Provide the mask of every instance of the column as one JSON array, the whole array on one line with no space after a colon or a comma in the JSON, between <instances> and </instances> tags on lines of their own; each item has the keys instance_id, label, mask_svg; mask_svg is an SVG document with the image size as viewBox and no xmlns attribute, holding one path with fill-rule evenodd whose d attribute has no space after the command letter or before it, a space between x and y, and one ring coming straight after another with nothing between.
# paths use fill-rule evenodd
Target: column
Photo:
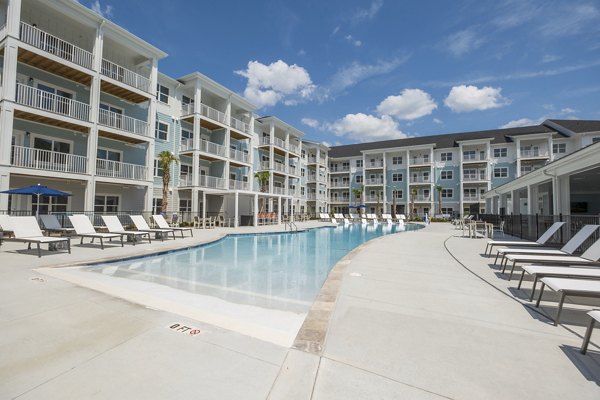
<instances>
[{"instance_id":1,"label":"column","mask_svg":"<svg viewBox=\"0 0 600 400\"><path fill-rule=\"evenodd\" d=\"M281 211L282 204L281 200L282 200L281 196L279 196L277 197L278 205L277 220L277 224L281 224Z\"/></svg>"},{"instance_id":2,"label":"column","mask_svg":"<svg viewBox=\"0 0 600 400\"><path fill-rule=\"evenodd\" d=\"M207 201L206 200L206 193L204 190L202 193L202 217L203 219L206 218Z\"/></svg>"},{"instance_id":3,"label":"column","mask_svg":"<svg viewBox=\"0 0 600 400\"><path fill-rule=\"evenodd\" d=\"M234 228L237 228L239 225L239 195L238 191L235 191L234 196Z\"/></svg>"},{"instance_id":4,"label":"column","mask_svg":"<svg viewBox=\"0 0 600 400\"><path fill-rule=\"evenodd\" d=\"M258 193L254 195L254 204L253 221L253 225L254 227L258 226L258 222L259 204L259 197Z\"/></svg>"},{"instance_id":5,"label":"column","mask_svg":"<svg viewBox=\"0 0 600 400\"><path fill-rule=\"evenodd\" d=\"M9 0L7 10L6 22L7 36L19 39L20 26L21 14L21 0Z\"/></svg>"}]
</instances>

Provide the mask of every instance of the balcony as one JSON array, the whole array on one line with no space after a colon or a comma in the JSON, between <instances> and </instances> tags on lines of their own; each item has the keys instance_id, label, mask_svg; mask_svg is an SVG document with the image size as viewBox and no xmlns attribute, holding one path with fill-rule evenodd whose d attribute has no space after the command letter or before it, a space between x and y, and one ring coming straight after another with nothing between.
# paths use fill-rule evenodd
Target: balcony
<instances>
[{"instance_id":1,"label":"balcony","mask_svg":"<svg viewBox=\"0 0 600 400\"><path fill-rule=\"evenodd\" d=\"M376 195L365 195L365 201L368 202L382 202L383 200L383 195L381 194L380 193L379 197Z\"/></svg>"},{"instance_id":2,"label":"balcony","mask_svg":"<svg viewBox=\"0 0 600 400\"><path fill-rule=\"evenodd\" d=\"M296 154L300 154L300 147L293 144L289 144L289 151Z\"/></svg>"},{"instance_id":3,"label":"balcony","mask_svg":"<svg viewBox=\"0 0 600 400\"><path fill-rule=\"evenodd\" d=\"M410 164L411 166L422 165L427 165L431 164L431 158L429 157L413 157Z\"/></svg>"},{"instance_id":4,"label":"balcony","mask_svg":"<svg viewBox=\"0 0 600 400\"><path fill-rule=\"evenodd\" d=\"M487 179L487 175L486 171L480 171L477 175L477 173L470 173L463 174L463 181L465 182L482 181L486 181Z\"/></svg>"},{"instance_id":5,"label":"balcony","mask_svg":"<svg viewBox=\"0 0 600 400\"><path fill-rule=\"evenodd\" d=\"M274 137L272 143L274 145L279 147L283 149L286 149L286 145L284 140L280 139L281 138Z\"/></svg>"},{"instance_id":6,"label":"balcony","mask_svg":"<svg viewBox=\"0 0 600 400\"><path fill-rule=\"evenodd\" d=\"M150 83L149 79L141 75L119 65L108 60L102 58L101 70L101 74L109 78L147 93L151 93Z\"/></svg>"},{"instance_id":7,"label":"balcony","mask_svg":"<svg viewBox=\"0 0 600 400\"><path fill-rule=\"evenodd\" d=\"M484 162L488 161L488 159L486 154L474 153L463 153L462 161L465 162Z\"/></svg>"},{"instance_id":8,"label":"balcony","mask_svg":"<svg viewBox=\"0 0 600 400\"><path fill-rule=\"evenodd\" d=\"M87 173L87 157L64 153L19 146L12 146L11 161L11 165L15 167L29 168L34 169L49 171L79 174L83 174Z\"/></svg>"},{"instance_id":9,"label":"balcony","mask_svg":"<svg viewBox=\"0 0 600 400\"><path fill-rule=\"evenodd\" d=\"M309 156L308 157L308 163L311 164L320 164L325 165L326 163L325 158L321 157L320 156L317 160L317 157L313 155Z\"/></svg>"},{"instance_id":10,"label":"balcony","mask_svg":"<svg viewBox=\"0 0 600 400\"><path fill-rule=\"evenodd\" d=\"M384 164L383 160L378 160L371 162L372 161L366 162L364 164L364 168L367 169L371 169L375 168L376 169L383 168Z\"/></svg>"},{"instance_id":11,"label":"balcony","mask_svg":"<svg viewBox=\"0 0 600 400\"><path fill-rule=\"evenodd\" d=\"M29 86L17 83L16 102L26 106L76 119L82 121L89 121L90 105L51 93Z\"/></svg>"},{"instance_id":12,"label":"balcony","mask_svg":"<svg viewBox=\"0 0 600 400\"><path fill-rule=\"evenodd\" d=\"M350 200L350 198L348 197L331 197L330 202L335 203L342 203L349 204Z\"/></svg>"},{"instance_id":13,"label":"balcony","mask_svg":"<svg viewBox=\"0 0 600 400\"><path fill-rule=\"evenodd\" d=\"M335 165L330 168L330 173L343 173L351 171L349 166L335 166Z\"/></svg>"},{"instance_id":14,"label":"balcony","mask_svg":"<svg viewBox=\"0 0 600 400\"><path fill-rule=\"evenodd\" d=\"M274 162L273 165L273 170L276 171L280 172L287 173L287 169L285 165L282 163Z\"/></svg>"},{"instance_id":15,"label":"balcony","mask_svg":"<svg viewBox=\"0 0 600 400\"><path fill-rule=\"evenodd\" d=\"M226 118L225 113L224 113L204 104L201 104L201 115L214 121L218 122L222 124L226 124Z\"/></svg>"},{"instance_id":16,"label":"balcony","mask_svg":"<svg viewBox=\"0 0 600 400\"><path fill-rule=\"evenodd\" d=\"M287 192L286 188L282 187L280 187L274 186L273 189L272 193L274 194L285 195L287 194Z\"/></svg>"},{"instance_id":17,"label":"balcony","mask_svg":"<svg viewBox=\"0 0 600 400\"><path fill-rule=\"evenodd\" d=\"M430 195L426 195L418 194L410 198L416 202L429 202L431 201L431 197Z\"/></svg>"},{"instance_id":18,"label":"balcony","mask_svg":"<svg viewBox=\"0 0 600 400\"><path fill-rule=\"evenodd\" d=\"M308 193L306 197L308 201L326 201L327 199L326 195L313 193Z\"/></svg>"},{"instance_id":19,"label":"balcony","mask_svg":"<svg viewBox=\"0 0 600 400\"><path fill-rule=\"evenodd\" d=\"M194 113L194 103L189 103L187 104L182 104L181 115L184 116L190 115Z\"/></svg>"},{"instance_id":20,"label":"balcony","mask_svg":"<svg viewBox=\"0 0 600 400\"><path fill-rule=\"evenodd\" d=\"M142 165L126 163L100 159L96 159L96 176L115 178L134 180L147 180L148 169L146 166Z\"/></svg>"},{"instance_id":21,"label":"balcony","mask_svg":"<svg viewBox=\"0 0 600 400\"><path fill-rule=\"evenodd\" d=\"M209 141L202 139L200 141L200 145L199 150L202 152L222 157L226 157L226 147L222 145Z\"/></svg>"},{"instance_id":22,"label":"balcony","mask_svg":"<svg viewBox=\"0 0 600 400\"><path fill-rule=\"evenodd\" d=\"M208 188L225 189L227 188L227 181L223 178L205 175L201 175L200 177L200 181L199 186Z\"/></svg>"},{"instance_id":23,"label":"balcony","mask_svg":"<svg viewBox=\"0 0 600 400\"><path fill-rule=\"evenodd\" d=\"M431 183L432 181L430 176L428 175L415 175L411 177L410 182L411 183Z\"/></svg>"},{"instance_id":24,"label":"balcony","mask_svg":"<svg viewBox=\"0 0 600 400\"><path fill-rule=\"evenodd\" d=\"M180 175L179 180L179 186L193 186L193 176L188 174L184 175Z\"/></svg>"},{"instance_id":25,"label":"balcony","mask_svg":"<svg viewBox=\"0 0 600 400\"><path fill-rule=\"evenodd\" d=\"M231 117L231 123L230 125L232 128L247 134L251 133L250 132L250 128L249 124L246 123L233 117Z\"/></svg>"},{"instance_id":26,"label":"balcony","mask_svg":"<svg viewBox=\"0 0 600 400\"><path fill-rule=\"evenodd\" d=\"M520 158L548 158L550 153L546 150L539 149L535 148L537 149L520 149L519 154Z\"/></svg>"},{"instance_id":27,"label":"balcony","mask_svg":"<svg viewBox=\"0 0 600 400\"><path fill-rule=\"evenodd\" d=\"M241 162L245 163L249 163L249 154L245 152L239 151L234 149L230 149L230 153L229 155L230 159Z\"/></svg>"},{"instance_id":28,"label":"balcony","mask_svg":"<svg viewBox=\"0 0 600 400\"><path fill-rule=\"evenodd\" d=\"M463 201L468 202L478 202L482 200L481 196L477 194L463 194Z\"/></svg>"},{"instance_id":29,"label":"balcony","mask_svg":"<svg viewBox=\"0 0 600 400\"><path fill-rule=\"evenodd\" d=\"M25 43L60 58L91 70L93 67L93 55L92 53L63 40L40 29L21 21L20 28L20 40Z\"/></svg>"},{"instance_id":30,"label":"balcony","mask_svg":"<svg viewBox=\"0 0 600 400\"><path fill-rule=\"evenodd\" d=\"M368 178L364 180L364 184L367 185L381 185L384 183L384 181L382 177L380 178Z\"/></svg>"},{"instance_id":31,"label":"balcony","mask_svg":"<svg viewBox=\"0 0 600 400\"><path fill-rule=\"evenodd\" d=\"M99 117L98 124L108 127L142 136L150 137L148 123L144 121L103 109L99 109Z\"/></svg>"},{"instance_id":32,"label":"balcony","mask_svg":"<svg viewBox=\"0 0 600 400\"><path fill-rule=\"evenodd\" d=\"M324 176L316 175L317 174L313 174L308 176L307 181L309 183L315 183L317 182L322 183L326 183L326 180Z\"/></svg>"},{"instance_id":33,"label":"balcony","mask_svg":"<svg viewBox=\"0 0 600 400\"><path fill-rule=\"evenodd\" d=\"M330 183L330 188L347 188L350 186L350 182L348 181L334 181Z\"/></svg>"},{"instance_id":34,"label":"balcony","mask_svg":"<svg viewBox=\"0 0 600 400\"><path fill-rule=\"evenodd\" d=\"M248 191L250 190L250 186L249 182L230 179L229 182L229 189L232 190L243 190Z\"/></svg>"}]
</instances>

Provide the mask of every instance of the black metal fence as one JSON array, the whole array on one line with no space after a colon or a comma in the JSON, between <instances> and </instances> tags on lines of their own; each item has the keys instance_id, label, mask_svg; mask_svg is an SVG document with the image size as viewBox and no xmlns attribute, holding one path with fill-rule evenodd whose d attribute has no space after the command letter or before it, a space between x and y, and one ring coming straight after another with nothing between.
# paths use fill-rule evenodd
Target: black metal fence
<instances>
[{"instance_id":1,"label":"black metal fence","mask_svg":"<svg viewBox=\"0 0 600 400\"><path fill-rule=\"evenodd\" d=\"M571 239L583 226L591 224L596 225L600 225L600 215L591 216L589 215L541 215L537 214L533 215L519 214L504 215L486 214L480 214L479 219L493 224L499 227L503 221L504 233L513 236L526 240L536 241L554 222L565 222L564 226L546 243L560 247ZM578 254L584 251L593 243L600 238L600 233L598 230L578 249Z\"/></svg>"}]
</instances>

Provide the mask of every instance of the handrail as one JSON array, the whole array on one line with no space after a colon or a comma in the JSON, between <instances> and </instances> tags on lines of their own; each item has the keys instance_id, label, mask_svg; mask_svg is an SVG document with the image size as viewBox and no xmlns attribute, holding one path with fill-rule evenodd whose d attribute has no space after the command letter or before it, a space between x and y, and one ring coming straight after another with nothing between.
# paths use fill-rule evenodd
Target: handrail
<instances>
[{"instance_id":1,"label":"handrail","mask_svg":"<svg viewBox=\"0 0 600 400\"><path fill-rule=\"evenodd\" d=\"M87 173L87 157L65 153L51 151L34 148L12 145L11 165L17 167L30 168L42 170L70 173L83 174Z\"/></svg>"},{"instance_id":2,"label":"handrail","mask_svg":"<svg viewBox=\"0 0 600 400\"><path fill-rule=\"evenodd\" d=\"M62 96L19 83L16 84L17 88L16 99L17 103L31 107L85 121L89 121L90 105Z\"/></svg>"},{"instance_id":3,"label":"handrail","mask_svg":"<svg viewBox=\"0 0 600 400\"><path fill-rule=\"evenodd\" d=\"M117 129L144 136L149 136L148 123L144 121L100 108L99 115L98 124Z\"/></svg>"},{"instance_id":4,"label":"handrail","mask_svg":"<svg viewBox=\"0 0 600 400\"><path fill-rule=\"evenodd\" d=\"M231 117L231 122L230 126L237 130L241 131L245 133L249 133L249 124L246 123L240 120L233 117Z\"/></svg>"},{"instance_id":5,"label":"handrail","mask_svg":"<svg viewBox=\"0 0 600 400\"><path fill-rule=\"evenodd\" d=\"M96 159L96 175L104 177L109 177L136 180L146 180L147 178L148 168L144 165L140 165L136 164L119 162L102 159Z\"/></svg>"},{"instance_id":6,"label":"handrail","mask_svg":"<svg viewBox=\"0 0 600 400\"><path fill-rule=\"evenodd\" d=\"M102 58L101 70L101 74L110 78L146 92L150 94L150 80L143 76L126 68L108 60Z\"/></svg>"},{"instance_id":7,"label":"handrail","mask_svg":"<svg viewBox=\"0 0 600 400\"><path fill-rule=\"evenodd\" d=\"M224 124L226 123L225 119L226 119L225 113L224 113L204 104L201 104L201 115L208 118L221 123Z\"/></svg>"}]
</instances>

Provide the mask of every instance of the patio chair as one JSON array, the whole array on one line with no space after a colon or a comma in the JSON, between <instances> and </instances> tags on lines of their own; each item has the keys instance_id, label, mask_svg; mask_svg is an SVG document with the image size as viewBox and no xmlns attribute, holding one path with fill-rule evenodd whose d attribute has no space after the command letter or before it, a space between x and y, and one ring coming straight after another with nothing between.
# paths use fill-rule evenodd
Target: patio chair
<instances>
[{"instance_id":1,"label":"patio chair","mask_svg":"<svg viewBox=\"0 0 600 400\"><path fill-rule=\"evenodd\" d=\"M517 288L520 289L522 285L523 280L526 273L533 276L533 282L529 301L533 300L534 295L538 280L545 277L555 277L581 279L600 279L600 268L596 268L568 266L563 267L559 266L529 265L525 265Z\"/></svg>"},{"instance_id":2,"label":"patio chair","mask_svg":"<svg viewBox=\"0 0 600 400\"><path fill-rule=\"evenodd\" d=\"M522 254L545 255L570 255L574 252L597 230L600 225L586 225L575 235L560 249L554 249L546 247L530 248L525 247L521 248L504 248L498 249L496 258L494 264L496 262L500 255L502 255L501 264L505 263L506 257L509 254Z\"/></svg>"},{"instance_id":3,"label":"patio chair","mask_svg":"<svg viewBox=\"0 0 600 400\"><path fill-rule=\"evenodd\" d=\"M63 228L60 224L56 215L49 214L47 215L40 215L39 217L43 225L43 229L49 233L56 232L54 233L59 233L62 235L68 235L73 233L76 231L72 228Z\"/></svg>"},{"instance_id":4,"label":"patio chair","mask_svg":"<svg viewBox=\"0 0 600 400\"><path fill-rule=\"evenodd\" d=\"M130 217L137 230L141 232L146 232L153 233L160 237L161 241L164 241L164 237L169 235L169 233L172 234L174 240L176 238L174 230L170 228L162 229L164 228L150 228L142 215L131 215Z\"/></svg>"},{"instance_id":5,"label":"patio chair","mask_svg":"<svg viewBox=\"0 0 600 400\"><path fill-rule=\"evenodd\" d=\"M382 219L382 222L389 223L387 224L391 224L393 223L393 219L391 215L389 214L383 214L381 215Z\"/></svg>"},{"instance_id":6,"label":"patio chair","mask_svg":"<svg viewBox=\"0 0 600 400\"><path fill-rule=\"evenodd\" d=\"M0 214L0 231L4 234L2 235L6 234L8 237L14 236L14 231L11 224L10 219L11 217L7 214Z\"/></svg>"},{"instance_id":7,"label":"patio chair","mask_svg":"<svg viewBox=\"0 0 600 400\"><path fill-rule=\"evenodd\" d=\"M556 315L554 319L554 325L557 326L560 321L560 319L565 299L568 295L571 301L572 301L574 297L600 297L600 281L596 280L575 279L565 278L546 277L541 279L540 280L542 284L540 288L540 292L535 306L538 307L542 299L544 291L546 287L560 294L559 302Z\"/></svg>"},{"instance_id":8,"label":"patio chair","mask_svg":"<svg viewBox=\"0 0 600 400\"><path fill-rule=\"evenodd\" d=\"M69 254L71 253L70 241L70 237L52 237L44 236L37 221L36 217L32 216L25 216L21 217L10 217L10 224L13 228L14 238L8 240L24 242L28 243L28 250L31 249L31 244L34 243L37 245L37 251L38 257L41 257L41 253L40 244L47 243L50 249L53 244L55 245L59 243L66 243Z\"/></svg>"},{"instance_id":9,"label":"patio chair","mask_svg":"<svg viewBox=\"0 0 600 400\"><path fill-rule=\"evenodd\" d=\"M125 234L132 237L134 239L132 240L134 247L138 237L143 239L144 237L148 238L149 244L151 241L150 232L146 232L129 230L129 231L125 230L117 216L108 216L102 215L102 219L107 228L110 233L114 233Z\"/></svg>"},{"instance_id":10,"label":"patio chair","mask_svg":"<svg viewBox=\"0 0 600 400\"><path fill-rule=\"evenodd\" d=\"M586 354L588 345L590 341L592 332L594 328L595 322L600 322L600 310L592 310L587 313L587 314L590 318L590 322L586 331L586 333L582 344L581 351L580 349L581 354Z\"/></svg>"},{"instance_id":11,"label":"patio chair","mask_svg":"<svg viewBox=\"0 0 600 400\"><path fill-rule=\"evenodd\" d=\"M557 255L531 255L527 254L521 255L519 254L507 255L506 259L513 262L509 278L510 281L517 263L548 264L586 265L590 266L599 265L598 261L600 258L600 239L597 239L581 256ZM506 266L506 264L501 272L504 273Z\"/></svg>"},{"instance_id":12,"label":"patio chair","mask_svg":"<svg viewBox=\"0 0 600 400\"><path fill-rule=\"evenodd\" d=\"M193 237L193 229L188 227L179 227L169 226L169 225L162 215L158 214L160 215L154 215L152 216L155 222L159 228L164 229L171 229L175 231L179 231L181 234L182 239L184 236L184 231L189 231L192 237Z\"/></svg>"},{"instance_id":13,"label":"patio chair","mask_svg":"<svg viewBox=\"0 0 600 400\"><path fill-rule=\"evenodd\" d=\"M122 248L124 245L123 237L126 234L120 233L100 233L96 232L90 220L86 215L81 214L79 215L73 215L68 217L72 225L73 225L76 236L82 237L80 244L83 244L83 238L92 238L91 243L93 243L94 239L100 239L101 249L104 249L104 239L120 238Z\"/></svg>"},{"instance_id":14,"label":"patio chair","mask_svg":"<svg viewBox=\"0 0 600 400\"><path fill-rule=\"evenodd\" d=\"M486 249L484 254L488 254L488 248L489 250L489 255L491 258L492 251L494 246L528 246L532 247L536 246L540 246L546 243L566 222L556 222L551 226L535 241L503 241L491 240L487 242Z\"/></svg>"}]
</instances>

